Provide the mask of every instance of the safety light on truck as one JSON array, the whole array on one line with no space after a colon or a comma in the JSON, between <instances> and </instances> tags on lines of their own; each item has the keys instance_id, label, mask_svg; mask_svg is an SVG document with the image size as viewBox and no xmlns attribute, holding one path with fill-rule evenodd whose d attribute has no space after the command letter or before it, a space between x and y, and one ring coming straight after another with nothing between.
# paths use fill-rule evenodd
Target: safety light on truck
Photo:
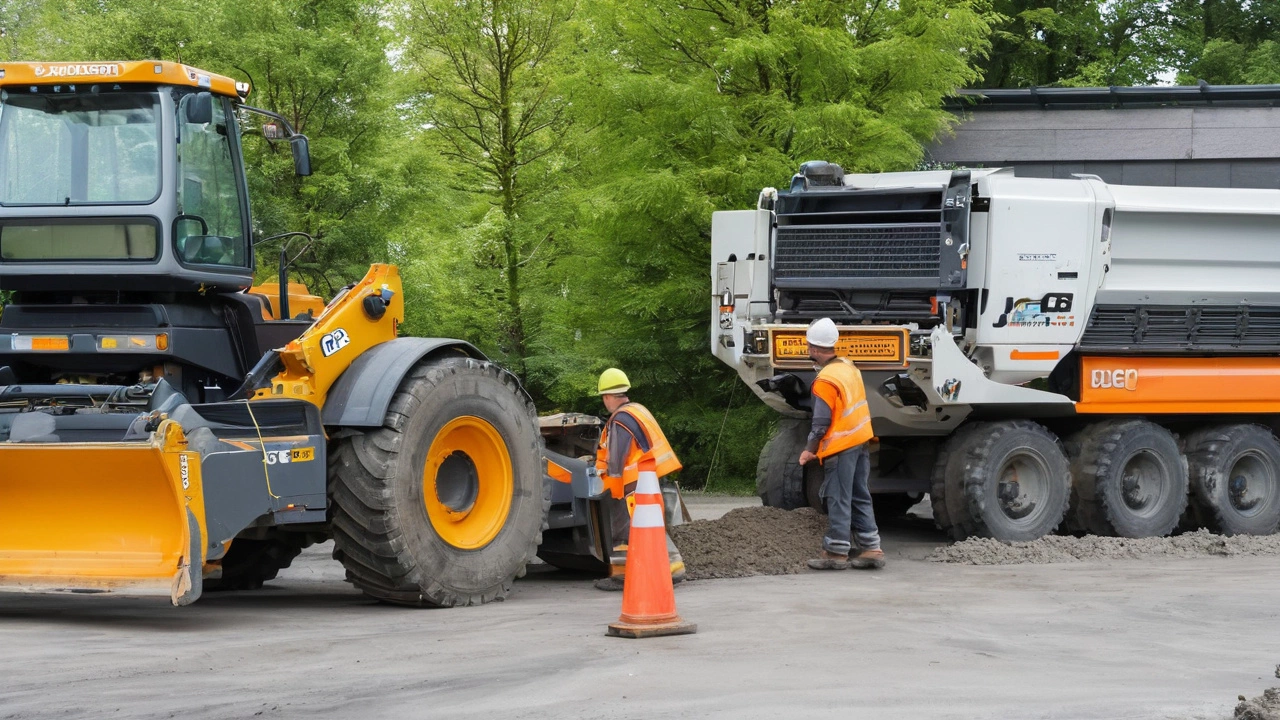
<instances>
[{"instance_id":1,"label":"safety light on truck","mask_svg":"<svg viewBox=\"0 0 1280 720\"><path fill-rule=\"evenodd\" d=\"M732 291L728 290L725 290L720 297L720 312L725 313L732 312L735 306Z\"/></svg>"}]
</instances>

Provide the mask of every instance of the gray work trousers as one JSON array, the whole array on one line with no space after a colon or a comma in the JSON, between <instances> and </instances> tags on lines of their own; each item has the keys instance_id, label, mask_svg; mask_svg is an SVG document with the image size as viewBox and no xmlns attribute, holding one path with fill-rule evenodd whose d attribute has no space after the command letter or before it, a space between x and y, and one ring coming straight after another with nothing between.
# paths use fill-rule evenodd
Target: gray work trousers
<instances>
[{"instance_id":1,"label":"gray work trousers","mask_svg":"<svg viewBox=\"0 0 1280 720\"><path fill-rule=\"evenodd\" d=\"M869 491L869 454L865 444L828 457L823 462L825 478L819 494L826 500L829 522L829 528L823 540L823 548L830 553L849 555L851 548L851 535L859 551L880 549L880 538L874 516L871 495Z\"/></svg>"}]
</instances>

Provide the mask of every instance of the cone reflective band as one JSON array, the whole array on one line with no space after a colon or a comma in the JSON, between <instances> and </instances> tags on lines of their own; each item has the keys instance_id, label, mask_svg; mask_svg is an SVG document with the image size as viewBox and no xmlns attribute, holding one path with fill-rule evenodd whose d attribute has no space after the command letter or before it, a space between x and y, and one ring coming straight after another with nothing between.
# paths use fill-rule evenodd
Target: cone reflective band
<instances>
[{"instance_id":1,"label":"cone reflective band","mask_svg":"<svg viewBox=\"0 0 1280 720\"><path fill-rule=\"evenodd\" d=\"M608 636L635 638L695 633L696 625L684 621L677 613L669 560L661 491L653 460L641 462L634 498L635 506L631 521L624 579L622 610L618 621L608 626Z\"/></svg>"},{"instance_id":2,"label":"cone reflective band","mask_svg":"<svg viewBox=\"0 0 1280 720\"><path fill-rule=\"evenodd\" d=\"M664 528L662 507L658 505L645 504L637 506L631 520L631 524L632 528ZM665 551L665 541L664 543L664 553Z\"/></svg>"}]
</instances>

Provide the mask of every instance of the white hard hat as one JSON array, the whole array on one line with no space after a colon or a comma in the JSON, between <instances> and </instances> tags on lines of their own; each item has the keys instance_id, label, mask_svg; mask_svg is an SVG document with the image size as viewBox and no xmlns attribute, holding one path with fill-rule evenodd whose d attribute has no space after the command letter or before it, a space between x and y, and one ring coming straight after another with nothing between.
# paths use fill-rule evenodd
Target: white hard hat
<instances>
[{"instance_id":1,"label":"white hard hat","mask_svg":"<svg viewBox=\"0 0 1280 720\"><path fill-rule=\"evenodd\" d=\"M806 334L806 340L809 345L827 349L831 349L835 347L839 339L839 333L834 322L828 318L821 318L814 321L809 327Z\"/></svg>"}]
</instances>

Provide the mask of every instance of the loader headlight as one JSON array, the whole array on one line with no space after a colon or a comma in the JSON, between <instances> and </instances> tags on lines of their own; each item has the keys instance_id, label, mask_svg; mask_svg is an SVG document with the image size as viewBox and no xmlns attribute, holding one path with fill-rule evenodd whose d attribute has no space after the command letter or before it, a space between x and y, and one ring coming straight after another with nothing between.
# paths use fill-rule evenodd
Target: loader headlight
<instances>
[{"instance_id":1,"label":"loader headlight","mask_svg":"<svg viewBox=\"0 0 1280 720\"><path fill-rule=\"evenodd\" d=\"M748 354L763 355L768 354L769 348L769 334L767 330L744 330L744 353Z\"/></svg>"},{"instance_id":2,"label":"loader headlight","mask_svg":"<svg viewBox=\"0 0 1280 720\"><path fill-rule=\"evenodd\" d=\"M98 337L97 347L99 351L110 352L151 352L168 350L168 334L149 334L147 335L104 335Z\"/></svg>"}]
</instances>

